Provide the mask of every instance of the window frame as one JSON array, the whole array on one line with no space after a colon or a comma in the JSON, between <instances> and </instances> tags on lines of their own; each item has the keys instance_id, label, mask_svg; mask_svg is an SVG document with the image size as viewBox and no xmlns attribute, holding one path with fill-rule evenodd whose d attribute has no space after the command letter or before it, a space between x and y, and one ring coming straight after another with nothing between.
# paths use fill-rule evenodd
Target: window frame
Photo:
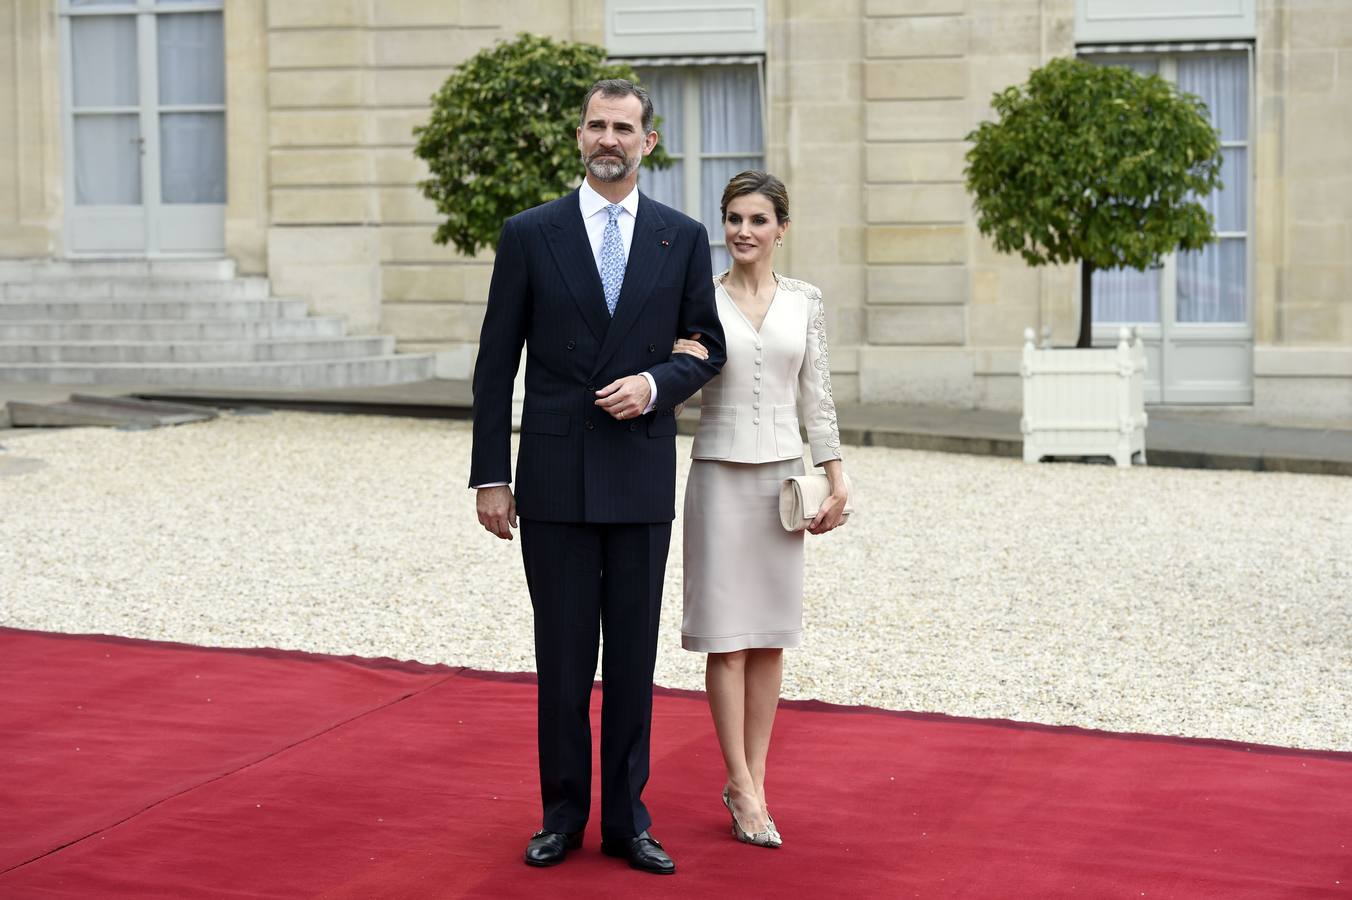
<instances>
[{"instance_id":1,"label":"window frame","mask_svg":"<svg viewBox=\"0 0 1352 900\"><path fill-rule=\"evenodd\" d=\"M1160 308L1158 322L1101 322L1096 315L1093 330L1094 343L1115 344L1118 329L1124 325L1136 325L1143 335L1160 339L1165 328L1166 310L1169 330L1180 329L1197 337L1230 336L1240 329L1252 336L1254 320L1255 269L1254 236L1257 167L1255 159L1254 137L1256 117L1255 47L1251 42L1217 42L1168 45L1153 44L1080 46L1076 49L1078 58L1091 57L1096 64L1111 64L1113 58L1152 59L1157 62L1157 74L1177 87L1178 61L1184 56L1226 53L1244 53L1247 84L1247 128L1244 140L1221 140L1221 149L1241 148L1246 151L1244 231L1213 231L1217 241L1239 239L1244 240L1244 320L1224 322L1185 322L1178 319L1177 295L1178 251L1173 251L1163 256L1158 267ZM1222 182L1226 178L1222 168Z\"/></svg>"},{"instance_id":2,"label":"window frame","mask_svg":"<svg viewBox=\"0 0 1352 900\"><path fill-rule=\"evenodd\" d=\"M56 10L60 56L61 125L63 154L63 216L62 243L66 256L91 258L132 255L150 258L211 255L224 253L224 218L229 199L229 160L225 157L224 181L225 197L219 202L169 202L165 197L166 178L163 166L163 118L176 114L204 113L228 117L228 45L222 50L222 65L226 67L226 91L219 103L161 104L159 72L163 62L158 41L158 25L164 18L184 14L214 14L222 17L222 37L225 42L224 0L127 0L123 2L74 5L72 0L57 0ZM73 42L76 23L107 17L124 17L135 23L138 100L135 106L77 107L74 101L75 60ZM104 115L136 115L138 123L140 193L136 203L78 203L76 118ZM224 151L229 152L228 128L223 135Z\"/></svg>"},{"instance_id":3,"label":"window frame","mask_svg":"<svg viewBox=\"0 0 1352 900\"><path fill-rule=\"evenodd\" d=\"M648 74L655 71L680 77L682 99L681 148L665 145L668 156L684 165L681 210L707 227L711 256L717 261L716 250L724 247L721 232L710 229L710 224L703 222L703 163L708 160L757 157L763 169L767 158L768 128L768 110L764 56L645 58L623 60L637 72L642 84ZM754 67L761 123L761 148L757 152L735 151L703 152L701 72L734 66Z\"/></svg>"},{"instance_id":4,"label":"window frame","mask_svg":"<svg viewBox=\"0 0 1352 900\"><path fill-rule=\"evenodd\" d=\"M126 15L140 13L170 14L179 13L224 12L225 0L158 0L124 0L114 3L91 5L74 5L71 0L59 0L57 15L71 17L117 15Z\"/></svg>"}]
</instances>

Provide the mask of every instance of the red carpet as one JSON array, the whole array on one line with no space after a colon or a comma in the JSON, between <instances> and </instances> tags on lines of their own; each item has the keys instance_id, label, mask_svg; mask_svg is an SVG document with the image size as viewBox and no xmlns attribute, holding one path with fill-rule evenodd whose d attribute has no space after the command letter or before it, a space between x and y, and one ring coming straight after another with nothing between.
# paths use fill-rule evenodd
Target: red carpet
<instances>
[{"instance_id":1,"label":"red carpet","mask_svg":"<svg viewBox=\"0 0 1352 900\"><path fill-rule=\"evenodd\" d=\"M733 842L719 798L721 767L702 695L663 691L655 706L653 780L645 797L679 869L674 879L644 875L598 853L595 821L583 850L556 869L534 870L519 863L523 843L540 819L534 771L534 687L527 679L439 667L273 651L216 650L113 638L48 635L0 628L0 897L321 897L366 898L521 897L557 892L576 897L1089 897L1205 898L1352 897L1352 754L1305 752L1221 742L1190 741L799 703L785 703L777 723L771 803L787 844L775 852Z\"/></svg>"}]
</instances>

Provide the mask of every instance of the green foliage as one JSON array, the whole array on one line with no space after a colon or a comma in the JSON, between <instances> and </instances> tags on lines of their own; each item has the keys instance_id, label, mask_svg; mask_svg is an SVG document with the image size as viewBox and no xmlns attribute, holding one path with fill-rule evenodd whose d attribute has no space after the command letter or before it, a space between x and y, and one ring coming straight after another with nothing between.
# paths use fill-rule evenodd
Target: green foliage
<instances>
[{"instance_id":1,"label":"green foliage","mask_svg":"<svg viewBox=\"0 0 1352 900\"><path fill-rule=\"evenodd\" d=\"M1018 252L1029 265L1083 261L1093 268L1131 267L1143 270L1174 249L1197 250L1214 239L1212 217L1198 200L1220 186L1220 142L1200 98L1180 93L1158 76L1143 76L1122 67L1099 66L1061 57L1032 72L1026 84L998 92L992 101L998 120L983 123L966 137L973 145L967 154L966 185L973 198L979 228L1003 252Z\"/></svg>"},{"instance_id":2,"label":"green foliage","mask_svg":"<svg viewBox=\"0 0 1352 900\"><path fill-rule=\"evenodd\" d=\"M445 218L434 235L437 243L452 243L461 253L472 255L482 247L495 247L504 220L514 214L566 194L576 186L584 172L575 140L582 99L593 83L604 78L638 79L629 65L606 64L604 48L521 33L513 42L500 41L458 66L434 96L430 121L415 129L415 155L427 162L432 176L418 185ZM660 144L643 164L663 169L671 163Z\"/></svg>"}]
</instances>

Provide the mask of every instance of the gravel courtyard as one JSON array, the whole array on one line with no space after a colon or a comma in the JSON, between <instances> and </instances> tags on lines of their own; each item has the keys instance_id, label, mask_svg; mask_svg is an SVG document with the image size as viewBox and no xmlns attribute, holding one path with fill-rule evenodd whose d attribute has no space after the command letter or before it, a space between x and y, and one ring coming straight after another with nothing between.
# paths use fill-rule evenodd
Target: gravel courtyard
<instances>
[{"instance_id":1,"label":"gravel courtyard","mask_svg":"<svg viewBox=\"0 0 1352 900\"><path fill-rule=\"evenodd\" d=\"M846 465L860 491L859 514L840 532L808 539L805 646L788 654L784 696L954 714L1352 751L1352 478L1074 465L1029 466L1013 460L869 448L846 448ZM209 645L266 646L458 664L497 670L532 670L530 612L518 549L479 529L467 480L470 434L463 422L273 412L159 431L0 432L0 624L30 629L117 634ZM680 650L680 520L668 568L657 682L674 687L703 688L703 657ZM689 438L679 438L682 490Z\"/></svg>"}]
</instances>

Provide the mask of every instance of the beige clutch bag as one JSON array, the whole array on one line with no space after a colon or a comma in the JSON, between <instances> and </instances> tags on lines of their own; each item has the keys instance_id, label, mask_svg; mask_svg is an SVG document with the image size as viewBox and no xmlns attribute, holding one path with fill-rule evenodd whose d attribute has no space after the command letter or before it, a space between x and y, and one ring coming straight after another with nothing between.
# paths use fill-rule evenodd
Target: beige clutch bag
<instances>
[{"instance_id":1,"label":"beige clutch bag","mask_svg":"<svg viewBox=\"0 0 1352 900\"><path fill-rule=\"evenodd\" d=\"M804 530L815 517L822 504L831 493L829 480L826 475L817 473L789 477L782 482L779 498L780 521L786 531L795 532ZM848 497L844 511L845 519L853 512L854 490L849 476L845 474L845 483Z\"/></svg>"}]
</instances>

